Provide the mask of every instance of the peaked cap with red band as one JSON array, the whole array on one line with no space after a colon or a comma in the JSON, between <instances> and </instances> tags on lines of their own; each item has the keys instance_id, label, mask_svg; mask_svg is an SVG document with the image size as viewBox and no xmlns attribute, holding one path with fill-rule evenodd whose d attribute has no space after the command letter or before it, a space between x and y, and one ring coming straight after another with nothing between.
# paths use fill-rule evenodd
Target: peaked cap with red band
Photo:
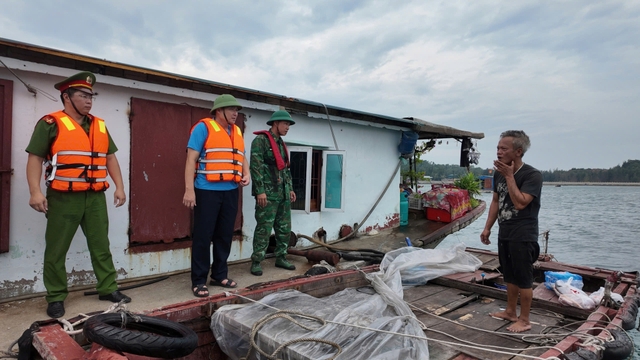
<instances>
[{"instance_id":1,"label":"peaked cap with red band","mask_svg":"<svg viewBox=\"0 0 640 360\"><path fill-rule=\"evenodd\" d=\"M90 72L81 72L55 84L54 88L60 90L61 93L70 88L84 88L88 89L92 92L92 87L96 82L96 78L94 74Z\"/></svg>"}]
</instances>

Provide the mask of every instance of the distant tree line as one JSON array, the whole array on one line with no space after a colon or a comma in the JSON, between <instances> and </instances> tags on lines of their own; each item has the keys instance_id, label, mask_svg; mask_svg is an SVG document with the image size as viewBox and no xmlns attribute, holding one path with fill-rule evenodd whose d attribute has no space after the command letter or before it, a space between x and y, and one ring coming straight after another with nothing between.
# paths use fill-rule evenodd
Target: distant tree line
<instances>
[{"instance_id":1,"label":"distant tree line","mask_svg":"<svg viewBox=\"0 0 640 360\"><path fill-rule=\"evenodd\" d=\"M548 170L542 171L544 182L640 182L640 160L627 160L622 164L609 169L593 169L573 168L569 170ZM459 178L467 173L467 169L457 165L436 164L432 162L424 160L418 160L415 166L416 172L410 171L409 166L405 164L402 168L402 172L403 176L408 177L412 175L416 176L420 179L425 176L429 176L433 180L437 180L454 179ZM469 170L477 176L486 175L493 175L493 169L483 169L479 167L471 166Z\"/></svg>"},{"instance_id":2,"label":"distant tree line","mask_svg":"<svg viewBox=\"0 0 640 360\"><path fill-rule=\"evenodd\" d=\"M426 177L430 177L431 180L457 179L467 174L467 169L456 164L455 165L449 164L437 164L433 162L424 160L417 160L415 167L415 172L410 170L409 165L403 165L401 171L404 178L415 176L418 180L422 180ZM469 170L477 176L489 174L489 169L483 169L479 167L471 166Z\"/></svg>"},{"instance_id":3,"label":"distant tree line","mask_svg":"<svg viewBox=\"0 0 640 360\"><path fill-rule=\"evenodd\" d=\"M622 164L609 169L593 169L573 168L569 170L558 170L542 171L544 181L551 182L640 182L640 160L627 160Z\"/></svg>"}]
</instances>

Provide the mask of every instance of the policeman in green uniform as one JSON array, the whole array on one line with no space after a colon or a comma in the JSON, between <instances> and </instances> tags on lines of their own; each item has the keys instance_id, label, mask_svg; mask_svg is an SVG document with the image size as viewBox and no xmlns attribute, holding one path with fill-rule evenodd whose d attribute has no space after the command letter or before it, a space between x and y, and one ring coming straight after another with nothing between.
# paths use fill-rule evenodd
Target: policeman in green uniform
<instances>
[{"instance_id":1,"label":"policeman in green uniform","mask_svg":"<svg viewBox=\"0 0 640 360\"><path fill-rule=\"evenodd\" d=\"M289 156L282 137L286 135L290 126L295 123L287 111L280 110L273 113L267 124L271 126L270 130L253 132L258 136L252 141L251 148L250 171L253 179L252 194L256 199L255 217L257 222L253 239L253 246L252 263L250 271L253 275L259 276L263 273L260 262L264 259L272 229L275 231L276 245L275 251L276 259L275 266L289 270L294 270L295 266L286 260L287 251L291 230L291 203L296 201L296 195L292 189L292 180L289 165Z\"/></svg>"},{"instance_id":2,"label":"policeman in green uniform","mask_svg":"<svg viewBox=\"0 0 640 360\"><path fill-rule=\"evenodd\" d=\"M96 81L95 75L89 72L81 72L58 83L54 87L62 92L60 96L65 109L45 116L38 121L26 150L29 154L26 169L30 195L29 205L36 211L44 213L47 219L43 276L44 284L47 290L47 314L54 319L64 316L64 301L68 294L65 262L68 249L79 225L85 234L93 268L97 281L98 299L114 302L131 302L130 298L117 290L116 273L109 247L106 199L104 191L109 186L106 180L107 172L115 184L114 203L116 207L122 206L126 200L120 167L115 154L117 149L107 130L103 120L89 114L94 96L93 87ZM46 166L46 197L41 190L42 164Z\"/></svg>"}]
</instances>

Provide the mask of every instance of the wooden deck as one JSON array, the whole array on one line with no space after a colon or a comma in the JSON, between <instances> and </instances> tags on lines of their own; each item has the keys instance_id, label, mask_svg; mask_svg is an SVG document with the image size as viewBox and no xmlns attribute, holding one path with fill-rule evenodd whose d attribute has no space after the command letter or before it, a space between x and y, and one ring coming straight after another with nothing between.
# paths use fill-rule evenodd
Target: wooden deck
<instances>
[{"instance_id":1,"label":"wooden deck","mask_svg":"<svg viewBox=\"0 0 640 360\"><path fill-rule=\"evenodd\" d=\"M416 316L425 326L429 349L429 358L434 360L507 359L524 359L528 356L546 358L577 350L576 338L569 337L557 344L563 338L556 335L554 343L549 343L549 337L545 335L550 329L563 328L563 334L575 329L598 336L598 331L587 330L599 325L595 322L605 320L605 315L614 319L617 311L602 306L594 312L562 305L554 292L545 287L542 276L545 270L560 271L569 271L582 275L586 286L597 289L612 271L558 263L543 255L536 267L537 281L534 285L534 298L530 318L533 329L516 335L506 330L510 322L492 317L488 314L506 309L506 291L495 286L503 282L496 253L477 249L467 249L483 261L483 265L475 272L452 274L435 279L422 286L404 288L404 299L410 306ZM328 295L336 290L335 285L344 281L351 281L351 286L367 286L349 275L333 283L333 291L319 283L305 291L305 285L296 288L316 296ZM629 273L624 275L616 290L619 294L635 295L635 274Z\"/></svg>"},{"instance_id":2,"label":"wooden deck","mask_svg":"<svg viewBox=\"0 0 640 360\"><path fill-rule=\"evenodd\" d=\"M506 309L506 291L497 288L494 283L502 283L501 274L497 271L498 265L497 254L477 249L468 249L483 261L483 266L475 273L457 273L432 280L426 285L405 289L404 298L410 305L418 319L427 326L425 333L429 339L430 359L490 359L494 360L509 359L525 359L514 354L543 357L557 356L561 353L551 347L565 352L576 351L576 338L570 337L556 345L543 346L538 343L545 339L544 334L553 328L560 327L596 335L599 333L588 329L597 326L613 328L620 324L615 310L601 306L593 311L566 306L560 303L555 292L546 288L543 282L534 283L533 300L530 318L532 325L531 330L518 334L514 334L506 330L510 322L492 317L488 314ZM542 261L537 264L537 272L541 274L545 271L569 271L581 275L589 287L598 287L604 284L604 280L613 271L564 264L553 261ZM620 283L616 288L616 292L628 296L633 296L636 292L636 273L625 273ZM480 349L498 345L503 353L491 352ZM613 324L603 326L599 321L604 321L607 317L613 319ZM448 344L440 341L452 342ZM471 345L466 347L460 344Z\"/></svg>"},{"instance_id":3,"label":"wooden deck","mask_svg":"<svg viewBox=\"0 0 640 360\"><path fill-rule=\"evenodd\" d=\"M511 333L506 330L510 322L493 318L489 314L506 308L506 300L498 299L482 295L476 292L467 291L435 284L428 284L405 290L405 299L411 306L418 319L425 324L428 329L425 333L429 340L430 359L451 359L464 354L479 359L514 359L514 353L522 353L533 356L538 356L546 352L546 348L522 352L525 348L539 346L521 340L522 336ZM554 312L539 308L533 308L531 315L532 329L523 334L539 334L546 328L553 326L563 326L578 319L571 320ZM485 351L477 347L500 346L504 354ZM451 342L452 344L441 343L440 340ZM466 348L460 344L471 345ZM576 330L577 325L571 327Z\"/></svg>"},{"instance_id":4,"label":"wooden deck","mask_svg":"<svg viewBox=\"0 0 640 360\"><path fill-rule=\"evenodd\" d=\"M545 256L541 257L535 268L534 298L531 314L532 329L516 335L505 330L511 322L493 318L489 314L506 308L506 292L495 286L503 282L498 269L497 254L480 249L466 249L482 260L483 264L480 269L474 272L452 274L432 280L425 285L404 289L404 299L411 307L418 320L424 324L430 353L429 358L434 360L509 359L525 359L524 355L548 358L576 350L579 339L569 336L557 343L542 347L535 342L545 339L542 335L555 327L563 327L602 337L600 330L591 330L596 327L614 328L622 323L619 317L621 311L601 306L592 312L562 305L553 291L546 289L540 275L547 270L560 271L565 270L582 275L586 291L595 291L613 271L558 263ZM223 305L245 303L251 299L258 300L269 294L288 289L294 289L318 298L328 296L347 288L356 288L370 285L362 273L377 271L379 267L374 265L358 270L349 270L310 277L301 277L280 281L263 283L229 293L189 301L157 309L148 315L172 320L187 325L198 333L200 346L183 360L216 359L228 359L216 343L209 325L212 314ZM35 334L34 344L44 359L58 359L81 354L85 351L67 336L59 325L43 326L41 332ZM622 273L622 280L612 289L628 299L636 296L637 273ZM122 359L148 360L153 358L126 354ZM114 354L109 349L101 348L92 351ZM501 347L492 349L500 352L488 351L491 346Z\"/></svg>"}]
</instances>

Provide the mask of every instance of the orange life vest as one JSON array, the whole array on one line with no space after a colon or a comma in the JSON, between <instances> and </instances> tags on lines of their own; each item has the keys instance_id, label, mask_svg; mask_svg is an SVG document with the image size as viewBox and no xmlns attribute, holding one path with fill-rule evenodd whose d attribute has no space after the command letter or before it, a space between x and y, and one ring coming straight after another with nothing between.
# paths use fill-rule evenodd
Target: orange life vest
<instances>
[{"instance_id":1,"label":"orange life vest","mask_svg":"<svg viewBox=\"0 0 640 360\"><path fill-rule=\"evenodd\" d=\"M109 187L107 180L107 153L109 145L109 140L104 120L90 115L92 119L88 135L83 127L61 110L48 115L56 120L58 134L52 145L47 160L47 170L45 176L48 186L55 190L72 192L89 191L103 191Z\"/></svg>"},{"instance_id":2,"label":"orange life vest","mask_svg":"<svg viewBox=\"0 0 640 360\"><path fill-rule=\"evenodd\" d=\"M200 123L206 124L208 135L204 145L204 150L205 156L198 159L198 165L196 169L196 173L206 175L206 179L211 182L226 181L240 182L243 176L244 144L242 133L239 127L234 124L230 134L215 121L211 118L203 118L193 126L192 130ZM204 165L204 169L201 169L200 163Z\"/></svg>"}]
</instances>

